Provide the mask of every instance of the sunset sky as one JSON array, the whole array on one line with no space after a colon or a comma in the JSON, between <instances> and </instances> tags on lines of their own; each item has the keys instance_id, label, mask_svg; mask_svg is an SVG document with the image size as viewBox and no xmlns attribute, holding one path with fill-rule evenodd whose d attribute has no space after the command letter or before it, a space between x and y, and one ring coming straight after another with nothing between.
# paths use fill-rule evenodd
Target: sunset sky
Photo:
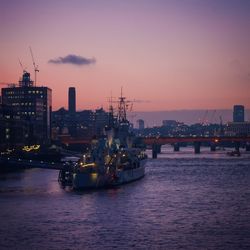
<instances>
[{"instance_id":1,"label":"sunset sky","mask_svg":"<svg viewBox=\"0 0 250 250\"><path fill-rule=\"evenodd\" d=\"M68 87L75 86L77 93L77 109L94 109L102 106L107 108L107 100L111 93L115 96L119 96L121 85L127 98L139 100L134 107L138 111L177 110L182 109L231 109L234 104L243 104L246 108L250 108L250 1L246 0L115 0L44 0L40 1L30 0L0 0L0 82L17 82L22 72L18 57L34 79L34 73L29 49L31 45L36 62L39 66L38 84L50 87L53 91L53 110L62 106L67 107L67 97Z\"/></svg>"}]
</instances>

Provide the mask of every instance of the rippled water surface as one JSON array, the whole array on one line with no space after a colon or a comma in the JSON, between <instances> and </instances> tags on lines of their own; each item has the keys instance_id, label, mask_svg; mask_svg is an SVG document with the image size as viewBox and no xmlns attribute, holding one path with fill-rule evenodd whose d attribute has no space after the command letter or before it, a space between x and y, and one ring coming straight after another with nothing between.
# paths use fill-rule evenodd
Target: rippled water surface
<instances>
[{"instance_id":1,"label":"rippled water surface","mask_svg":"<svg viewBox=\"0 0 250 250\"><path fill-rule=\"evenodd\" d=\"M84 192L74 192L70 190L61 188L57 181L58 172L54 170L46 170L36 169L15 173L0 175L0 249L133 249L250 249L250 154L244 154L240 157L227 157L224 151L211 153L207 150L198 155L194 155L189 148L175 154L165 149L157 160L149 159L146 168L146 176L139 181L113 189Z\"/></svg>"}]
</instances>

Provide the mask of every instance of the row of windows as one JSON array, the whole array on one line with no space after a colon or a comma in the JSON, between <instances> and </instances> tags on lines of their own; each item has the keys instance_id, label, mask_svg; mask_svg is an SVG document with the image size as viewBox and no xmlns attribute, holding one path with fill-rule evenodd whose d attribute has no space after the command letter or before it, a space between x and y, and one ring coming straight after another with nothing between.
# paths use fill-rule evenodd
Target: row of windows
<instances>
[{"instance_id":1,"label":"row of windows","mask_svg":"<svg viewBox=\"0 0 250 250\"><path fill-rule=\"evenodd\" d=\"M35 113L36 112L27 111L29 112L23 111L25 112L17 112L17 114L18 114L21 115L19 114L28 115L34 115Z\"/></svg>"},{"instance_id":2,"label":"row of windows","mask_svg":"<svg viewBox=\"0 0 250 250\"><path fill-rule=\"evenodd\" d=\"M17 95L13 96L7 96L8 99L21 99L25 98L25 99L29 97L34 97L32 96L28 96ZM40 98L44 98L44 96L42 95L40 95Z\"/></svg>"},{"instance_id":3,"label":"row of windows","mask_svg":"<svg viewBox=\"0 0 250 250\"><path fill-rule=\"evenodd\" d=\"M41 93L39 94L43 94L43 91L37 91L39 90L34 91L33 89L33 91L29 90L28 93L32 94L30 93L36 94L34 93L38 94Z\"/></svg>"},{"instance_id":4,"label":"row of windows","mask_svg":"<svg viewBox=\"0 0 250 250\"><path fill-rule=\"evenodd\" d=\"M15 106L32 106L36 103L32 103L30 102L28 103L13 103L10 105Z\"/></svg>"},{"instance_id":5,"label":"row of windows","mask_svg":"<svg viewBox=\"0 0 250 250\"><path fill-rule=\"evenodd\" d=\"M27 93L26 91L6 91L6 95L21 95ZM28 93L31 94L46 94L42 91L36 90L28 90Z\"/></svg>"}]
</instances>

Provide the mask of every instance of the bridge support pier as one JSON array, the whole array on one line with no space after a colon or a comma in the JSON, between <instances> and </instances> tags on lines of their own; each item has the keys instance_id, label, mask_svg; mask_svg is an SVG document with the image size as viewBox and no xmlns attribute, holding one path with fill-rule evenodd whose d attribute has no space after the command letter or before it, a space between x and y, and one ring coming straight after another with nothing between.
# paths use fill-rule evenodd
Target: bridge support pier
<instances>
[{"instance_id":1,"label":"bridge support pier","mask_svg":"<svg viewBox=\"0 0 250 250\"><path fill-rule=\"evenodd\" d=\"M235 151L238 152L240 151L240 142L235 142Z\"/></svg>"},{"instance_id":2,"label":"bridge support pier","mask_svg":"<svg viewBox=\"0 0 250 250\"><path fill-rule=\"evenodd\" d=\"M156 145L157 147L157 154L161 153L161 145Z\"/></svg>"},{"instance_id":3,"label":"bridge support pier","mask_svg":"<svg viewBox=\"0 0 250 250\"><path fill-rule=\"evenodd\" d=\"M157 159L158 147L158 145L157 144L153 144L152 147L152 157L153 159Z\"/></svg>"},{"instance_id":4,"label":"bridge support pier","mask_svg":"<svg viewBox=\"0 0 250 250\"><path fill-rule=\"evenodd\" d=\"M250 151L250 143L246 143L246 151Z\"/></svg>"},{"instance_id":5,"label":"bridge support pier","mask_svg":"<svg viewBox=\"0 0 250 250\"><path fill-rule=\"evenodd\" d=\"M201 143L199 142L194 142L194 152L195 154L199 154L200 152L200 147Z\"/></svg>"},{"instance_id":6,"label":"bridge support pier","mask_svg":"<svg viewBox=\"0 0 250 250\"><path fill-rule=\"evenodd\" d=\"M173 147L174 145L174 152L179 152L180 150L180 144L178 143L174 143Z\"/></svg>"},{"instance_id":7,"label":"bridge support pier","mask_svg":"<svg viewBox=\"0 0 250 250\"><path fill-rule=\"evenodd\" d=\"M211 143L210 146L210 151L212 152L216 151L216 144L215 143Z\"/></svg>"}]
</instances>

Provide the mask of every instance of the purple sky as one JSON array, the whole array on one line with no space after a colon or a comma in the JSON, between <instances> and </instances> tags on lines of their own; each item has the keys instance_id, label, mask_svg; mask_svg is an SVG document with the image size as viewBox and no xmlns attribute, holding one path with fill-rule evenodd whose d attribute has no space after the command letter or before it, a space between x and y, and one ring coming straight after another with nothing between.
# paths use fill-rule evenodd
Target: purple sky
<instances>
[{"instance_id":1,"label":"purple sky","mask_svg":"<svg viewBox=\"0 0 250 250\"><path fill-rule=\"evenodd\" d=\"M36 62L39 66L38 81L39 85L47 85L53 89L53 110L63 106L67 107L67 90L69 86L75 86L77 90L77 108L82 109L92 109L103 106L107 107L107 98L112 91L113 95L117 96L122 85L126 96L132 99L145 100L136 105L136 111L143 111L193 109L213 109L222 108L231 109L234 104L242 104L250 109L250 0L176 0L168 1L128 0L124 1L118 0L85 0L53 0L34 1L22 0L1 0L0 5L1 42L0 51L0 82L17 82L22 72L18 62L19 57L34 79L32 63L28 47L32 46Z\"/></svg>"}]
</instances>

